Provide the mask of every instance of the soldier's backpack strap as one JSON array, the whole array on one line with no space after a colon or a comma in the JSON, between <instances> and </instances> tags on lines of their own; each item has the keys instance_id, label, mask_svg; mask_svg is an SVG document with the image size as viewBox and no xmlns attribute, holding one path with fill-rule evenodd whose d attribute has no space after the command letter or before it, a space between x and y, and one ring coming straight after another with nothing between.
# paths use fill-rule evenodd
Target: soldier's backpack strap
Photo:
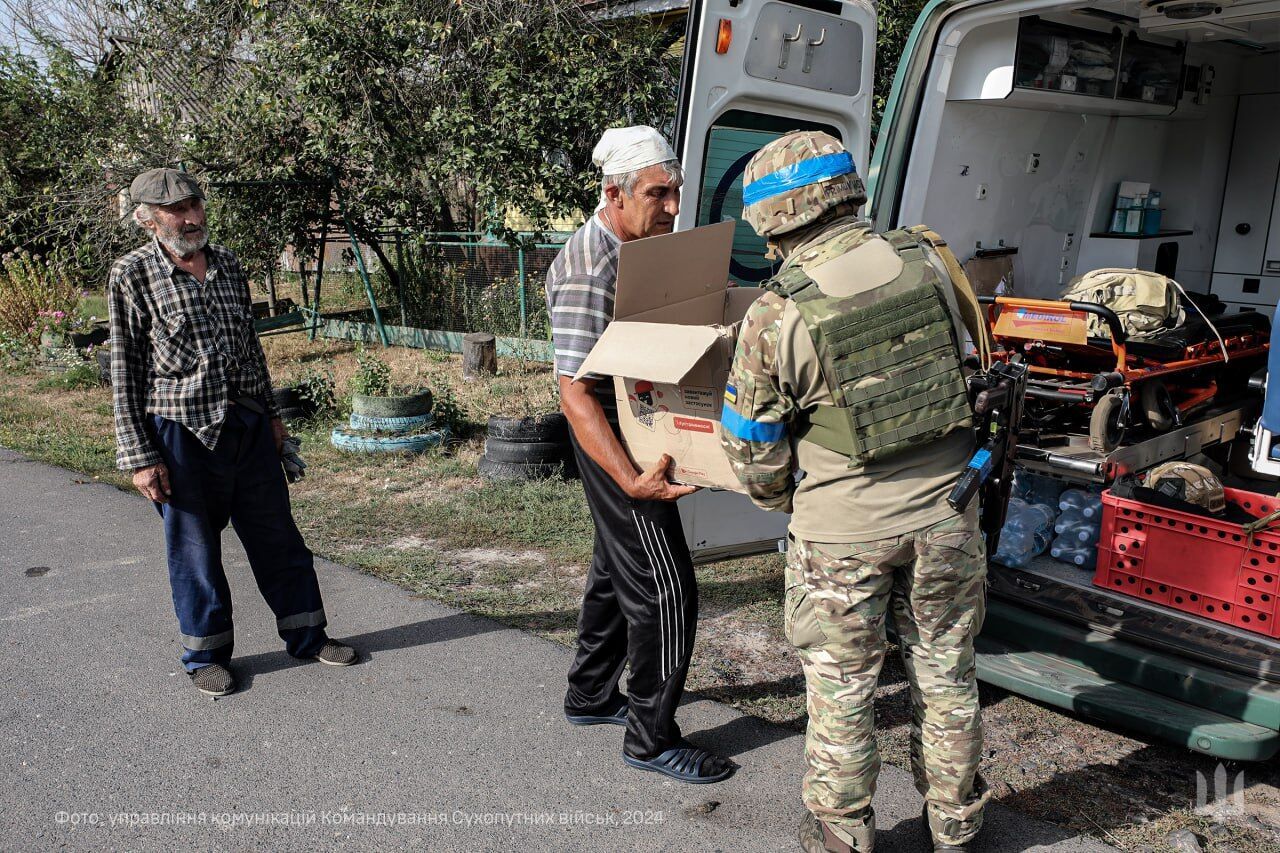
<instances>
[{"instance_id":1,"label":"soldier's backpack strap","mask_svg":"<svg viewBox=\"0 0 1280 853\"><path fill-rule=\"evenodd\" d=\"M944 239L926 225L918 225L907 230L929 245L937 253L945 268L951 281L958 308L965 326L975 345L982 369L990 368L994 343L986 317L969 280L962 266Z\"/></svg>"}]
</instances>

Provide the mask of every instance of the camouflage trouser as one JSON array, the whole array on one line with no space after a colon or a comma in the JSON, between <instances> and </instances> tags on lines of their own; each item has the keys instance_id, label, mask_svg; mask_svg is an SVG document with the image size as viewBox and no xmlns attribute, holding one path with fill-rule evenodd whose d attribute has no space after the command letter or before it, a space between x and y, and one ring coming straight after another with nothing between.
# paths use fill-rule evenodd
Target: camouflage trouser
<instances>
[{"instance_id":1,"label":"camouflage trouser","mask_svg":"<svg viewBox=\"0 0 1280 853\"><path fill-rule=\"evenodd\" d=\"M880 764L874 733L873 699L886 645L886 612L890 611L900 644L912 702L911 755L915 785L928 804L930 830L937 841L961 845L976 835L989 794L977 773L982 745L973 643L984 619L986 556L974 509L920 530L879 540L839 544L791 541L786 574L785 630L802 657L806 677L809 720L806 739L807 770L802 797L809 809L858 850L871 850L874 843L874 815L871 804Z\"/></svg>"}]
</instances>

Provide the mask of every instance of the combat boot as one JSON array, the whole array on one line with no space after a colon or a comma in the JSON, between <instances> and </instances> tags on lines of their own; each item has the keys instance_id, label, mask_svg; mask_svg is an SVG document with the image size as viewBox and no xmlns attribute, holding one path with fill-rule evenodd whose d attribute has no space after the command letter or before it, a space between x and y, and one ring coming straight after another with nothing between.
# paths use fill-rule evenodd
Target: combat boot
<instances>
[{"instance_id":1,"label":"combat boot","mask_svg":"<svg viewBox=\"0 0 1280 853\"><path fill-rule=\"evenodd\" d=\"M963 844L950 844L933 839L933 849L934 853L969 853L973 848L972 842L967 842ZM926 803L922 810L922 820L926 831L932 838L932 831L930 827L928 815L928 805Z\"/></svg>"},{"instance_id":2,"label":"combat boot","mask_svg":"<svg viewBox=\"0 0 1280 853\"><path fill-rule=\"evenodd\" d=\"M823 822L817 819L812 813L806 809L799 828L799 838L802 850L806 853L870 853L873 849L871 841L854 846L843 840ZM874 839L874 824L873 819L868 826L869 839Z\"/></svg>"}]
</instances>

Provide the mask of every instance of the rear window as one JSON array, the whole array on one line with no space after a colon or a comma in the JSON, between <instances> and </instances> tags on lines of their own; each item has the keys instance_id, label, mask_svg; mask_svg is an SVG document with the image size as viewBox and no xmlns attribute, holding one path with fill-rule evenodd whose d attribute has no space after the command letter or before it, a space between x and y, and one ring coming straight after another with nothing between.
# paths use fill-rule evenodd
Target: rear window
<instances>
[{"instance_id":1,"label":"rear window","mask_svg":"<svg viewBox=\"0 0 1280 853\"><path fill-rule=\"evenodd\" d=\"M744 286L754 286L770 277L781 262L766 260L766 244L742 217L743 173L753 154L772 140L795 130L819 130L840 138L840 133L832 126L777 116L740 111L730 111L718 119L708 133L698 199L697 226L706 225L730 219L737 220L729 274L735 283Z\"/></svg>"}]
</instances>

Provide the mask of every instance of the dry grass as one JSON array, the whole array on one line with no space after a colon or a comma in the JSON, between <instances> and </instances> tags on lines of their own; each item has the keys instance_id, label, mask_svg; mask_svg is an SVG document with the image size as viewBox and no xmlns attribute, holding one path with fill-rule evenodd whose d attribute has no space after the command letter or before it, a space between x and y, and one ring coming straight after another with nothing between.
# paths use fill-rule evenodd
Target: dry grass
<instances>
[{"instance_id":1,"label":"dry grass","mask_svg":"<svg viewBox=\"0 0 1280 853\"><path fill-rule=\"evenodd\" d=\"M295 512L308 541L319 554L394 582L417 594L571 645L593 530L577 483L490 484L479 480L474 467L484 442L478 433L445 448L415 457L366 457L339 453L326 441L333 421L293 426L303 437L309 477L292 488ZM985 685L982 689L987 756L982 770L1002 803L1128 850L1166 850L1169 832L1186 828L1203 837L1206 850L1258 853L1280 849L1280 769L1276 764L1229 766L1230 777L1245 772L1247 809L1245 815L1195 815L1196 772L1212 779L1216 761L1170 745L1152 744L1098 727ZM782 558L772 555L698 567L702 611L689 688L798 731L805 719L802 672L781 631ZM106 390L60 391L37 389L37 376L17 372L0 381L0 445L127 487L113 465L110 396ZM383 352L397 384L451 389L473 422L480 425L490 413L522 414L529 401L551 401L552 376L547 366L503 359L499 377L464 383L457 357L395 347ZM289 335L266 340L273 373L283 383L315 368L332 374L341 396L355 367L354 345ZM892 653L887 659L876 700L878 740L885 763L908 767L909 695L901 667Z\"/></svg>"}]
</instances>

